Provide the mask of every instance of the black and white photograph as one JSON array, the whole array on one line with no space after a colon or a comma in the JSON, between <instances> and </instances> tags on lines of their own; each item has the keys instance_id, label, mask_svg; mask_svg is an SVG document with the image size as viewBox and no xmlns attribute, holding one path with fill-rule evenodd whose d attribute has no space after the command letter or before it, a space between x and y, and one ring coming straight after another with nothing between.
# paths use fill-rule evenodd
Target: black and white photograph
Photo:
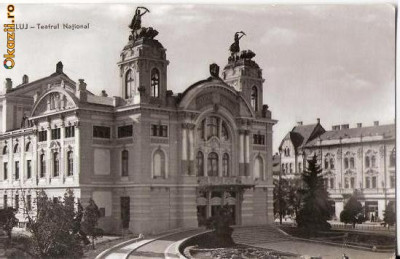
<instances>
[{"instance_id":1,"label":"black and white photograph","mask_svg":"<svg viewBox=\"0 0 400 259\"><path fill-rule=\"evenodd\" d=\"M89 2L21 3L12 1L0 3L0 57L3 61L0 74L0 258L85 258L102 259L177 258L200 259L335 259L379 259L398 258L396 188L399 183L396 174L396 69L397 2L372 1L307 3L259 1L252 3L222 1L220 2Z\"/></svg>"}]
</instances>

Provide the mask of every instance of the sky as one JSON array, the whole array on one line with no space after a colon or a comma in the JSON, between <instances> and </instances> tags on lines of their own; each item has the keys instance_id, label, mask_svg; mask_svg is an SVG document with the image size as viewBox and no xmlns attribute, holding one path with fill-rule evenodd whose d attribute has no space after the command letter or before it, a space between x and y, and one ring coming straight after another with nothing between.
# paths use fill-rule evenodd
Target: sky
<instances>
[{"instance_id":1,"label":"sky","mask_svg":"<svg viewBox=\"0 0 400 259\"><path fill-rule=\"evenodd\" d=\"M296 5L292 4L278 5L267 4L249 5L186 5L178 4L162 5L146 4L151 12L142 17L142 26L154 28L160 32L157 38L167 50L168 68L168 88L176 93L181 92L192 84L209 76L209 64L216 62L222 69L226 64L235 31L244 31L247 35L240 40L241 49L250 49L256 53L255 60L263 70L264 84L263 102L269 105L273 119L279 120L273 129L273 151L277 152L281 140L300 120L305 124L314 124L319 117L325 129L330 130L332 125L347 124L354 128L359 121L365 126L373 125L373 121L379 120L381 124L394 123L395 115L395 8L387 4ZM24 73L28 75L31 81L47 76L54 72L56 63L62 60L65 73L76 82L81 78L85 79L89 90L98 95L104 88L110 96L119 95L120 80L117 64L120 58L120 52L128 41L130 23L137 5L120 4L46 4L39 5L15 4L15 23L32 26L61 23L90 24L90 30L42 30L36 29L20 30L16 32L15 67L9 70L0 67L0 81L4 82L5 78L12 78L15 84L21 84ZM6 52L6 33L0 31L0 55ZM0 4L0 24L8 23L6 16L6 5Z\"/></svg>"}]
</instances>

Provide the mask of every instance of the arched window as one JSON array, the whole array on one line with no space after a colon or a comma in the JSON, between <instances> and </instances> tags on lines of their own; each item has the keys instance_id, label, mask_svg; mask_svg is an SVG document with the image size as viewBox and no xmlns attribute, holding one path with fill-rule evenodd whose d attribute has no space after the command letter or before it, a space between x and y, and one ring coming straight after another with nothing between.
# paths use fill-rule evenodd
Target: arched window
<instances>
[{"instance_id":1,"label":"arched window","mask_svg":"<svg viewBox=\"0 0 400 259\"><path fill-rule=\"evenodd\" d=\"M345 169L349 168L349 161L347 157L345 157L344 160L344 167Z\"/></svg>"},{"instance_id":2,"label":"arched window","mask_svg":"<svg viewBox=\"0 0 400 259\"><path fill-rule=\"evenodd\" d=\"M2 154L4 155L8 154L8 147L6 144L3 148L3 150Z\"/></svg>"},{"instance_id":3,"label":"arched window","mask_svg":"<svg viewBox=\"0 0 400 259\"><path fill-rule=\"evenodd\" d=\"M129 156L129 152L127 150L123 150L121 156L121 166L122 170L121 175L124 176L128 176L128 166Z\"/></svg>"},{"instance_id":4,"label":"arched window","mask_svg":"<svg viewBox=\"0 0 400 259\"><path fill-rule=\"evenodd\" d=\"M218 176L218 155L214 152L213 152L208 155L208 176Z\"/></svg>"},{"instance_id":5,"label":"arched window","mask_svg":"<svg viewBox=\"0 0 400 259\"><path fill-rule=\"evenodd\" d=\"M230 174L229 160L229 156L226 152L223 156L222 164L223 176L229 176Z\"/></svg>"},{"instance_id":6,"label":"arched window","mask_svg":"<svg viewBox=\"0 0 400 259\"><path fill-rule=\"evenodd\" d=\"M329 165L329 163L328 158L325 158L324 163L324 168L327 169L328 169Z\"/></svg>"},{"instance_id":7,"label":"arched window","mask_svg":"<svg viewBox=\"0 0 400 259\"><path fill-rule=\"evenodd\" d=\"M166 169L165 163L166 163L165 159L165 155L163 151L159 150L158 150L154 153L153 158L153 174L154 178L158 178L160 177L165 178L166 173L165 172L165 167Z\"/></svg>"},{"instance_id":8,"label":"arched window","mask_svg":"<svg viewBox=\"0 0 400 259\"><path fill-rule=\"evenodd\" d=\"M251 92L251 105L256 112L258 109L258 91L256 86L253 86Z\"/></svg>"},{"instance_id":9,"label":"arched window","mask_svg":"<svg viewBox=\"0 0 400 259\"><path fill-rule=\"evenodd\" d=\"M330 158L330 168L333 169L335 168L335 163L334 158Z\"/></svg>"},{"instance_id":10,"label":"arched window","mask_svg":"<svg viewBox=\"0 0 400 259\"><path fill-rule=\"evenodd\" d=\"M217 117L212 116L212 117L207 118L207 126L208 138L214 136L218 137L219 127L219 118Z\"/></svg>"},{"instance_id":11,"label":"arched window","mask_svg":"<svg viewBox=\"0 0 400 259\"><path fill-rule=\"evenodd\" d=\"M20 152L19 151L19 146L17 143L14 147L14 153Z\"/></svg>"},{"instance_id":12,"label":"arched window","mask_svg":"<svg viewBox=\"0 0 400 259\"><path fill-rule=\"evenodd\" d=\"M197 154L196 160L197 162L197 175L200 176L204 176L204 156L202 152L200 150Z\"/></svg>"},{"instance_id":13,"label":"arched window","mask_svg":"<svg viewBox=\"0 0 400 259\"><path fill-rule=\"evenodd\" d=\"M45 154L41 154L40 157L40 176L41 178L45 177L46 169L46 165Z\"/></svg>"},{"instance_id":14,"label":"arched window","mask_svg":"<svg viewBox=\"0 0 400 259\"><path fill-rule=\"evenodd\" d=\"M222 140L226 140L225 141L229 140L229 135L227 126L225 122L223 120L222 125Z\"/></svg>"},{"instance_id":15,"label":"arched window","mask_svg":"<svg viewBox=\"0 0 400 259\"><path fill-rule=\"evenodd\" d=\"M134 77L133 72L130 68L126 74L125 81L125 99L132 97L132 92L134 85Z\"/></svg>"},{"instance_id":16,"label":"arched window","mask_svg":"<svg viewBox=\"0 0 400 259\"><path fill-rule=\"evenodd\" d=\"M160 88L160 84L159 71L155 68L154 68L151 73L151 96L154 97L159 97Z\"/></svg>"},{"instance_id":17,"label":"arched window","mask_svg":"<svg viewBox=\"0 0 400 259\"><path fill-rule=\"evenodd\" d=\"M58 177L59 175L59 164L60 166L59 157L59 153L57 152L56 151L53 155L53 175L54 177Z\"/></svg>"},{"instance_id":18,"label":"arched window","mask_svg":"<svg viewBox=\"0 0 400 259\"><path fill-rule=\"evenodd\" d=\"M355 162L354 157L351 157L350 160L350 168L353 169L355 168Z\"/></svg>"},{"instance_id":19,"label":"arched window","mask_svg":"<svg viewBox=\"0 0 400 259\"><path fill-rule=\"evenodd\" d=\"M365 167L368 167L366 168L370 167L370 158L371 157L367 156L365 158Z\"/></svg>"},{"instance_id":20,"label":"arched window","mask_svg":"<svg viewBox=\"0 0 400 259\"><path fill-rule=\"evenodd\" d=\"M31 144L31 142L28 142L25 147L25 152L28 152L32 150L30 150Z\"/></svg>"},{"instance_id":21,"label":"arched window","mask_svg":"<svg viewBox=\"0 0 400 259\"><path fill-rule=\"evenodd\" d=\"M253 171L254 179L263 179L264 169L263 161L261 157L259 156L257 156L254 163L254 169Z\"/></svg>"},{"instance_id":22,"label":"arched window","mask_svg":"<svg viewBox=\"0 0 400 259\"><path fill-rule=\"evenodd\" d=\"M371 157L371 167L376 167L376 157L377 156L373 155Z\"/></svg>"},{"instance_id":23,"label":"arched window","mask_svg":"<svg viewBox=\"0 0 400 259\"><path fill-rule=\"evenodd\" d=\"M73 151L68 151L67 156L67 176L72 176L73 174Z\"/></svg>"},{"instance_id":24,"label":"arched window","mask_svg":"<svg viewBox=\"0 0 400 259\"><path fill-rule=\"evenodd\" d=\"M396 163L396 151L394 147L392 151L391 150L389 165L391 166L389 167L394 167Z\"/></svg>"}]
</instances>

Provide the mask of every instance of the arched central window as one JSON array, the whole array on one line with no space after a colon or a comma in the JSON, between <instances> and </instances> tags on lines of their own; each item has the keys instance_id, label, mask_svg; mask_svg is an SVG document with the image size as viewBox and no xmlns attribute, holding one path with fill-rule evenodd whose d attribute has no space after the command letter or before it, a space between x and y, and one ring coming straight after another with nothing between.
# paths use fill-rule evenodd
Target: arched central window
<instances>
[{"instance_id":1,"label":"arched central window","mask_svg":"<svg viewBox=\"0 0 400 259\"><path fill-rule=\"evenodd\" d=\"M160 84L159 71L155 68L154 68L151 73L151 96L154 97L159 97L160 88Z\"/></svg>"},{"instance_id":2,"label":"arched central window","mask_svg":"<svg viewBox=\"0 0 400 259\"><path fill-rule=\"evenodd\" d=\"M58 177L59 175L59 164L60 166L59 157L59 153L57 152L56 151L53 155L53 173L54 177Z\"/></svg>"},{"instance_id":3,"label":"arched central window","mask_svg":"<svg viewBox=\"0 0 400 259\"><path fill-rule=\"evenodd\" d=\"M122 170L121 175L124 176L128 176L128 166L129 152L127 150L123 150L122 153L121 159L122 157L121 164Z\"/></svg>"},{"instance_id":4,"label":"arched central window","mask_svg":"<svg viewBox=\"0 0 400 259\"><path fill-rule=\"evenodd\" d=\"M197 175L200 176L204 176L204 156L202 152L200 150L197 154L196 160L197 162L196 167L197 165Z\"/></svg>"},{"instance_id":5,"label":"arched central window","mask_svg":"<svg viewBox=\"0 0 400 259\"><path fill-rule=\"evenodd\" d=\"M256 86L253 86L251 92L251 105L256 112L258 109L258 91Z\"/></svg>"},{"instance_id":6,"label":"arched central window","mask_svg":"<svg viewBox=\"0 0 400 259\"><path fill-rule=\"evenodd\" d=\"M208 161L207 159L208 165L208 176L218 176L218 157L217 153L213 152L208 155Z\"/></svg>"},{"instance_id":7,"label":"arched central window","mask_svg":"<svg viewBox=\"0 0 400 259\"><path fill-rule=\"evenodd\" d=\"M125 81L125 99L132 97L132 92L134 85L134 81L133 72L130 68L126 74Z\"/></svg>"},{"instance_id":8,"label":"arched central window","mask_svg":"<svg viewBox=\"0 0 400 259\"><path fill-rule=\"evenodd\" d=\"M368 150L365 155L365 167L368 168L372 167L376 167L376 152L372 151L373 150Z\"/></svg>"},{"instance_id":9,"label":"arched central window","mask_svg":"<svg viewBox=\"0 0 400 259\"><path fill-rule=\"evenodd\" d=\"M166 173L165 172L165 167L166 169L165 163L166 163L165 159L165 155L163 151L159 150L158 150L154 153L153 158L153 174L154 178L160 177L165 178Z\"/></svg>"},{"instance_id":10,"label":"arched central window","mask_svg":"<svg viewBox=\"0 0 400 259\"><path fill-rule=\"evenodd\" d=\"M207 118L207 126L208 138L212 138L210 137L214 136L218 137L219 127L219 118L214 116L210 116L212 117Z\"/></svg>"},{"instance_id":11,"label":"arched central window","mask_svg":"<svg viewBox=\"0 0 400 259\"><path fill-rule=\"evenodd\" d=\"M230 175L229 158L229 156L226 152L223 156L222 164L223 176L225 176L225 177Z\"/></svg>"}]
</instances>

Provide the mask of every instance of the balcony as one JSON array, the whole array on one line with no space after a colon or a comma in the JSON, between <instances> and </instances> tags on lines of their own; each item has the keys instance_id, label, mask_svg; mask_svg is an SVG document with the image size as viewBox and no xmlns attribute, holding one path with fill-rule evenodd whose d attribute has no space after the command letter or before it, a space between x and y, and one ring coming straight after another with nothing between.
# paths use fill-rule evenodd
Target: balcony
<instances>
[{"instance_id":1,"label":"balcony","mask_svg":"<svg viewBox=\"0 0 400 259\"><path fill-rule=\"evenodd\" d=\"M228 187L237 186L246 187L250 188L255 186L255 181L249 176L240 176L222 177L212 176L214 177L209 176L211 177L198 177L198 182L199 186L210 187L216 186L223 187Z\"/></svg>"}]
</instances>

